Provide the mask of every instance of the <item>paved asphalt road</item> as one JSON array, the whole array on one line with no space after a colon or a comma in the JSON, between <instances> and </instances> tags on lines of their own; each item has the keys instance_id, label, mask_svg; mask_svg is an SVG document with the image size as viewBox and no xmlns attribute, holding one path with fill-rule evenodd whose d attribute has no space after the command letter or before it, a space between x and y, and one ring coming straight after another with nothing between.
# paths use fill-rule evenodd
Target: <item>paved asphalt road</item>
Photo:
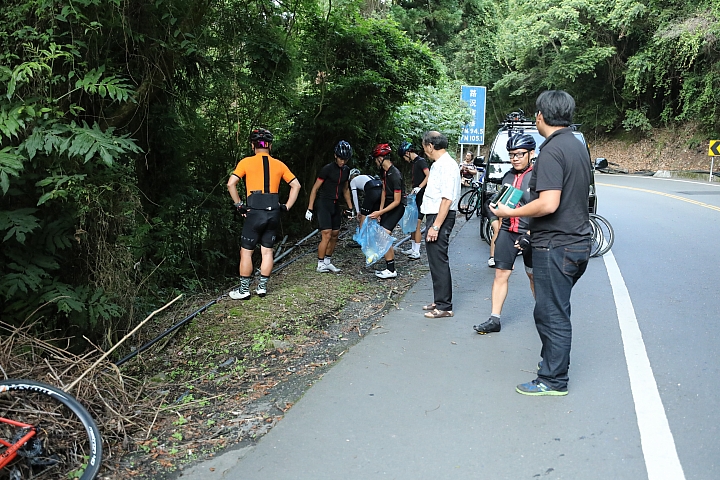
<instances>
[{"instance_id":1,"label":"paved asphalt road","mask_svg":"<svg viewBox=\"0 0 720 480\"><path fill-rule=\"evenodd\" d=\"M479 240L478 219L468 221L450 245L456 317L442 320L425 320L420 307L432 299L429 275L418 283L376 329L347 353L256 446L228 452L183 472L181 479L542 479L715 480L720 478L720 410L718 350L720 335L717 292L720 280L717 246L720 235L720 185L643 177L597 175L599 212L613 223L617 240L606 257L593 259L572 297L574 332L569 391L566 397L527 397L515 393L515 385L533 379L541 345L532 318L533 301L520 259L510 281L501 334L475 335L471 326L488 318L493 271L486 266L488 247Z\"/></svg>"}]
</instances>

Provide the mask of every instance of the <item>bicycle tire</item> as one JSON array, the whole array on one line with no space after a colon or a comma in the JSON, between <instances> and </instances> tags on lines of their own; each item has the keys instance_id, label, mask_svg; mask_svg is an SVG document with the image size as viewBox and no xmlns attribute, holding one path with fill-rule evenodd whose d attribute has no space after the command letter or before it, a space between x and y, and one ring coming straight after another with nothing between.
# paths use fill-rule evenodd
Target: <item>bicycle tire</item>
<instances>
[{"instance_id":1,"label":"bicycle tire","mask_svg":"<svg viewBox=\"0 0 720 480\"><path fill-rule=\"evenodd\" d=\"M459 201L458 208L458 212L466 216L470 205L469 204L466 200L469 200L471 194L475 192L475 190L470 190L461 196Z\"/></svg>"},{"instance_id":2,"label":"bicycle tire","mask_svg":"<svg viewBox=\"0 0 720 480\"><path fill-rule=\"evenodd\" d=\"M489 245L491 244L493 233L492 225L488 217L482 217L482 223L481 221L482 228L481 238Z\"/></svg>"},{"instance_id":3,"label":"bicycle tire","mask_svg":"<svg viewBox=\"0 0 720 480\"><path fill-rule=\"evenodd\" d=\"M603 241L602 235L603 237L602 231L596 221L592 218L590 218L590 222L592 229L592 234L591 251L590 258L597 257L604 240Z\"/></svg>"},{"instance_id":4,"label":"bicycle tire","mask_svg":"<svg viewBox=\"0 0 720 480\"><path fill-rule=\"evenodd\" d=\"M598 242L599 246L598 250L591 256L601 256L607 253L612 247L614 243L614 231L609 221L602 216L592 213L590 215L591 221L595 222L598 229L602 234L602 242Z\"/></svg>"},{"instance_id":5,"label":"bicycle tire","mask_svg":"<svg viewBox=\"0 0 720 480\"><path fill-rule=\"evenodd\" d=\"M477 190L473 190L470 195L468 201L468 206L467 211L465 214L466 220L470 220L477 209L478 203L479 194Z\"/></svg>"},{"instance_id":6,"label":"bicycle tire","mask_svg":"<svg viewBox=\"0 0 720 480\"><path fill-rule=\"evenodd\" d=\"M37 430L36 438L39 442L41 452L19 454L4 470L12 468L17 478L79 478L83 480L93 480L102 466L102 439L96 423L87 411L75 398L58 388L44 383L30 380L0 380L0 416L35 426ZM0 437L10 440L17 434L17 428L0 422ZM45 461L46 465L37 465Z\"/></svg>"}]
</instances>

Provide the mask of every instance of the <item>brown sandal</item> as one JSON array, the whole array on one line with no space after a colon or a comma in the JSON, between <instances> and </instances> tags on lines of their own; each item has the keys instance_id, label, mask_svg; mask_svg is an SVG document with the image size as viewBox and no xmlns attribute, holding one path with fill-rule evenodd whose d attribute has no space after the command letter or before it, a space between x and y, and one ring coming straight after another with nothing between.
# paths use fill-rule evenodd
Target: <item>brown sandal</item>
<instances>
[{"instance_id":1,"label":"brown sandal","mask_svg":"<svg viewBox=\"0 0 720 480\"><path fill-rule=\"evenodd\" d=\"M424 314L425 317L430 318L438 318L453 317L454 315L453 311L444 311L436 309L433 310Z\"/></svg>"},{"instance_id":2,"label":"brown sandal","mask_svg":"<svg viewBox=\"0 0 720 480\"><path fill-rule=\"evenodd\" d=\"M431 304L423 306L422 309L426 311L436 310L436 305L435 303L431 303Z\"/></svg>"}]
</instances>

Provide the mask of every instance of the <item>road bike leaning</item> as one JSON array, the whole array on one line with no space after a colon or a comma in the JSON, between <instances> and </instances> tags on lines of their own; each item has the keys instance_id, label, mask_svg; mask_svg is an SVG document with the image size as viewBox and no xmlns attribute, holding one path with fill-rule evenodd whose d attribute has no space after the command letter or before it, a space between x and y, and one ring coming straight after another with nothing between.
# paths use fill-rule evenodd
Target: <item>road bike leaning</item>
<instances>
[{"instance_id":1,"label":"road bike leaning","mask_svg":"<svg viewBox=\"0 0 720 480\"><path fill-rule=\"evenodd\" d=\"M16 480L34 478L74 478L84 480L91 480L95 478L100 468L102 457L102 440L96 424L85 408L72 396L53 386L30 380L0 380L0 479Z\"/></svg>"}]
</instances>

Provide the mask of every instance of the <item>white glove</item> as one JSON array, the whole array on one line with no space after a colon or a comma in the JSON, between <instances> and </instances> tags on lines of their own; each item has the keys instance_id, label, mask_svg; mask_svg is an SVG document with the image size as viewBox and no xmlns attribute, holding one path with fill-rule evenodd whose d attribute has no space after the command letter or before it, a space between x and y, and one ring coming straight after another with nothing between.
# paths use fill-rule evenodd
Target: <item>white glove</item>
<instances>
[{"instance_id":1,"label":"white glove","mask_svg":"<svg viewBox=\"0 0 720 480\"><path fill-rule=\"evenodd\" d=\"M311 221L313 217L313 211L309 209L306 211L305 218L306 220Z\"/></svg>"},{"instance_id":2,"label":"white glove","mask_svg":"<svg viewBox=\"0 0 720 480\"><path fill-rule=\"evenodd\" d=\"M412 194L416 194L422 189L419 187L414 187L412 191Z\"/></svg>"}]
</instances>

